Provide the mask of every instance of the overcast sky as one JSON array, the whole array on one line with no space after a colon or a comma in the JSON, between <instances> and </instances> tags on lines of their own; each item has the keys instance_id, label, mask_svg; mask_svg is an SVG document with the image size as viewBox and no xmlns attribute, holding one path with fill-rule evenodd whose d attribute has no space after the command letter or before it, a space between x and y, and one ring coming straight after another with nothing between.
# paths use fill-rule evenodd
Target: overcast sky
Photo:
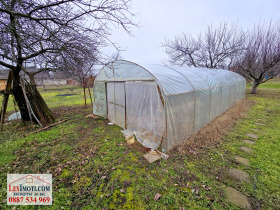
<instances>
[{"instance_id":1,"label":"overcast sky","mask_svg":"<svg viewBox=\"0 0 280 210\"><path fill-rule=\"evenodd\" d=\"M267 21L280 19L280 0L132 0L132 11L137 14L135 18L135 22L139 22L141 27L132 29L135 36L131 37L121 30L114 29L110 38L114 42L119 44L125 51L121 53L122 58L131 61L138 63L157 64L162 62L166 57L164 49L161 45L165 38L171 38L184 32L193 34L197 34L205 29L209 24L218 25L221 21L226 21L230 23L238 21L238 25L246 29L251 27L262 19ZM115 50L111 48L106 48L105 53L111 55Z\"/></svg>"}]
</instances>

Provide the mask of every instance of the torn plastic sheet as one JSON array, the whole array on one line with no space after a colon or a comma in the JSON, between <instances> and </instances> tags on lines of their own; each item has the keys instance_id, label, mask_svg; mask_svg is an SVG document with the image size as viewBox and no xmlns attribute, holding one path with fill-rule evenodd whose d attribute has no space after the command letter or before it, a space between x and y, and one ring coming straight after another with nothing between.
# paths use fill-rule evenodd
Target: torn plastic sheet
<instances>
[{"instance_id":1,"label":"torn plastic sheet","mask_svg":"<svg viewBox=\"0 0 280 210\"><path fill-rule=\"evenodd\" d=\"M123 133L125 137L130 136L134 136L134 132L126 129L126 130L121 131L121 133Z\"/></svg>"},{"instance_id":2,"label":"torn plastic sheet","mask_svg":"<svg viewBox=\"0 0 280 210\"><path fill-rule=\"evenodd\" d=\"M157 149L160 145L160 141L157 140L155 136L148 132L143 132L143 133L136 131L134 131L134 133L136 137L136 138L144 147L153 149Z\"/></svg>"},{"instance_id":3,"label":"torn plastic sheet","mask_svg":"<svg viewBox=\"0 0 280 210\"><path fill-rule=\"evenodd\" d=\"M121 131L126 139L129 139L135 136L138 141L145 147L147 148L151 148L152 150L157 149L160 145L160 141L158 139L154 139L157 137L146 131L147 132L132 131L127 129L122 131Z\"/></svg>"}]
</instances>

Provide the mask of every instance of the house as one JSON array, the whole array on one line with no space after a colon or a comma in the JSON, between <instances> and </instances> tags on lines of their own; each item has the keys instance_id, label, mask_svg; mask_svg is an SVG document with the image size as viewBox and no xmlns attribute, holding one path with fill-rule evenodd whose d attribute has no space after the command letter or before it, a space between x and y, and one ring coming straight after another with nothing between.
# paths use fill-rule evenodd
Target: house
<instances>
[{"instance_id":1,"label":"house","mask_svg":"<svg viewBox=\"0 0 280 210\"><path fill-rule=\"evenodd\" d=\"M60 71L55 72L49 71L44 71L46 72L41 72L36 75L35 78L36 84L40 86L57 85L67 85L67 81L68 77L67 76L64 72Z\"/></svg>"},{"instance_id":2,"label":"house","mask_svg":"<svg viewBox=\"0 0 280 210\"><path fill-rule=\"evenodd\" d=\"M0 69L0 91L2 91L6 89L7 81L9 74L9 70L7 69Z\"/></svg>"},{"instance_id":3,"label":"house","mask_svg":"<svg viewBox=\"0 0 280 210\"><path fill-rule=\"evenodd\" d=\"M36 73L34 76L35 81L38 86L59 85L67 85L67 76L64 72L60 71L44 71L37 73L40 69L39 69L35 66L29 66L31 67L26 67L26 71L32 73ZM21 74L21 76L28 80L30 79L29 76L22 71Z\"/></svg>"}]
</instances>

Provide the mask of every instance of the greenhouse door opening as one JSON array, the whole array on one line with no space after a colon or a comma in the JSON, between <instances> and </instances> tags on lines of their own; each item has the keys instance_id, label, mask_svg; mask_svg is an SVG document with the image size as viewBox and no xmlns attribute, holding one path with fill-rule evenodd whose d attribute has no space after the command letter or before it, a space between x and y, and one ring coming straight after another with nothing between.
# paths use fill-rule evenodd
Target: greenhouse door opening
<instances>
[{"instance_id":1,"label":"greenhouse door opening","mask_svg":"<svg viewBox=\"0 0 280 210\"><path fill-rule=\"evenodd\" d=\"M125 105L125 82L107 82L107 104L108 120L123 128L127 127L126 126L125 120L126 118Z\"/></svg>"}]
</instances>

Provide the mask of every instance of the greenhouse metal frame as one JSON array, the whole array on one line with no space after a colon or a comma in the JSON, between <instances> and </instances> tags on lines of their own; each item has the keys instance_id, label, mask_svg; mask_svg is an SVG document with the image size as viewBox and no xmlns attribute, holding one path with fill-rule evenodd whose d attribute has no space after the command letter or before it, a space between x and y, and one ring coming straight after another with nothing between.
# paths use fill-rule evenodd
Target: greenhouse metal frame
<instances>
[{"instance_id":1,"label":"greenhouse metal frame","mask_svg":"<svg viewBox=\"0 0 280 210\"><path fill-rule=\"evenodd\" d=\"M246 80L238 74L225 70L174 66L152 65L140 65L128 61L120 60L111 62L104 66L99 73L94 81L93 94L93 114L109 119L112 122L126 130L133 132L139 142L145 147L155 149L161 147L162 151L166 151L178 144L187 139L229 108L245 97Z\"/></svg>"}]
</instances>

